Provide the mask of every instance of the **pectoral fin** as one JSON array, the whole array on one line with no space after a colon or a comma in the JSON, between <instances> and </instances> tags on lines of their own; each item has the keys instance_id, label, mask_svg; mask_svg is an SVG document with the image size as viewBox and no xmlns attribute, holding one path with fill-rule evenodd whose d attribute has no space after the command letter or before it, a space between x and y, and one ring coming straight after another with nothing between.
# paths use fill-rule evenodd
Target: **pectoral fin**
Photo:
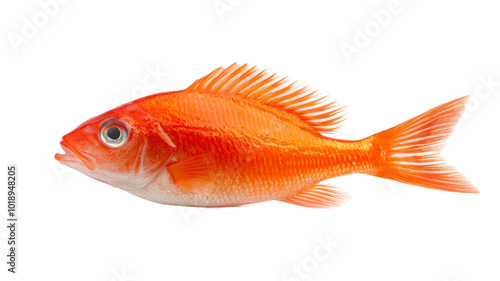
<instances>
[{"instance_id":1,"label":"pectoral fin","mask_svg":"<svg viewBox=\"0 0 500 281\"><path fill-rule=\"evenodd\" d=\"M188 192L210 194L214 189L215 185L212 176L210 175L209 164L205 155L201 155L193 157L168 165L166 168L175 184L179 186Z\"/></svg>"}]
</instances>

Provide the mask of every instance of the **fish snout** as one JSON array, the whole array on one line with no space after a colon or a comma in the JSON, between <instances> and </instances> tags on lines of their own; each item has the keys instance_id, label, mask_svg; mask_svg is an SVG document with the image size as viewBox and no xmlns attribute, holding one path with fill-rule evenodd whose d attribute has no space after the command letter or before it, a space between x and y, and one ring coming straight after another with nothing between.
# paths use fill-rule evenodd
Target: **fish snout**
<instances>
[{"instance_id":1,"label":"fish snout","mask_svg":"<svg viewBox=\"0 0 500 281\"><path fill-rule=\"evenodd\" d=\"M55 159L63 164L68 165L73 164L84 165L87 169L91 170L95 170L96 166L96 159L88 153L81 150L72 145L64 139L59 143L64 152L63 154L59 153L55 153Z\"/></svg>"}]
</instances>

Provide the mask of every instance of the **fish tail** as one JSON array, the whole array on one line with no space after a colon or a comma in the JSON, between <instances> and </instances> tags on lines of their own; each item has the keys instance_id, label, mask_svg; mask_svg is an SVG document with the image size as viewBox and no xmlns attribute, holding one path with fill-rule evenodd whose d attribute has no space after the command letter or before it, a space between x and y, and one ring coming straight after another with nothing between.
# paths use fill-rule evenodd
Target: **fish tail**
<instances>
[{"instance_id":1,"label":"fish tail","mask_svg":"<svg viewBox=\"0 0 500 281\"><path fill-rule=\"evenodd\" d=\"M381 156L378 161L373 175L405 183L433 189L466 193L478 193L479 191L461 174L453 167L446 164L444 159L440 154L446 140L452 132L462 113L468 100L468 95L436 107L401 124L372 136L374 152Z\"/></svg>"}]
</instances>

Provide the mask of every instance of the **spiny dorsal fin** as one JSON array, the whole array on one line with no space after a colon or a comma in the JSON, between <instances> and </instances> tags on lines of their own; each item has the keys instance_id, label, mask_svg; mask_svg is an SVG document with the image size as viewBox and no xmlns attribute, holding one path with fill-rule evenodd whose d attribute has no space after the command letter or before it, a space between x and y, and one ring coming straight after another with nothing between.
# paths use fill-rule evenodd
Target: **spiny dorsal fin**
<instances>
[{"instance_id":1,"label":"spiny dorsal fin","mask_svg":"<svg viewBox=\"0 0 500 281\"><path fill-rule=\"evenodd\" d=\"M227 68L219 68L215 70L208 75L196 80L187 90L195 91L201 93L208 93L240 97L253 100L274 107L292 114L296 116L317 131L327 133L332 132L338 129L344 119L342 112L344 108L339 106L334 102L326 102L326 97L322 97L308 87L298 87L296 82L291 82L284 78L278 78L276 73L271 75L264 70L260 70L255 66L250 68L246 64L242 66L237 64L233 64Z\"/></svg>"}]
</instances>

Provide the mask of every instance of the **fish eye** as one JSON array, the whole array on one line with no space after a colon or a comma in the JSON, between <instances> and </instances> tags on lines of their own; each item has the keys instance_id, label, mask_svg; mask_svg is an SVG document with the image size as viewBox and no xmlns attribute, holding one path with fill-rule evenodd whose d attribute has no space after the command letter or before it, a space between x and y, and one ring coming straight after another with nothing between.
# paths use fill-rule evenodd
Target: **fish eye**
<instances>
[{"instance_id":1,"label":"fish eye","mask_svg":"<svg viewBox=\"0 0 500 281\"><path fill-rule=\"evenodd\" d=\"M100 129L100 138L103 143L109 147L116 148L123 146L127 141L129 133L126 125L124 122L117 120L109 120L102 125Z\"/></svg>"},{"instance_id":2,"label":"fish eye","mask_svg":"<svg viewBox=\"0 0 500 281\"><path fill-rule=\"evenodd\" d=\"M113 126L114 127L109 128L106 133L109 139L115 140L119 139L120 135L121 135L120 131L117 127Z\"/></svg>"}]
</instances>

